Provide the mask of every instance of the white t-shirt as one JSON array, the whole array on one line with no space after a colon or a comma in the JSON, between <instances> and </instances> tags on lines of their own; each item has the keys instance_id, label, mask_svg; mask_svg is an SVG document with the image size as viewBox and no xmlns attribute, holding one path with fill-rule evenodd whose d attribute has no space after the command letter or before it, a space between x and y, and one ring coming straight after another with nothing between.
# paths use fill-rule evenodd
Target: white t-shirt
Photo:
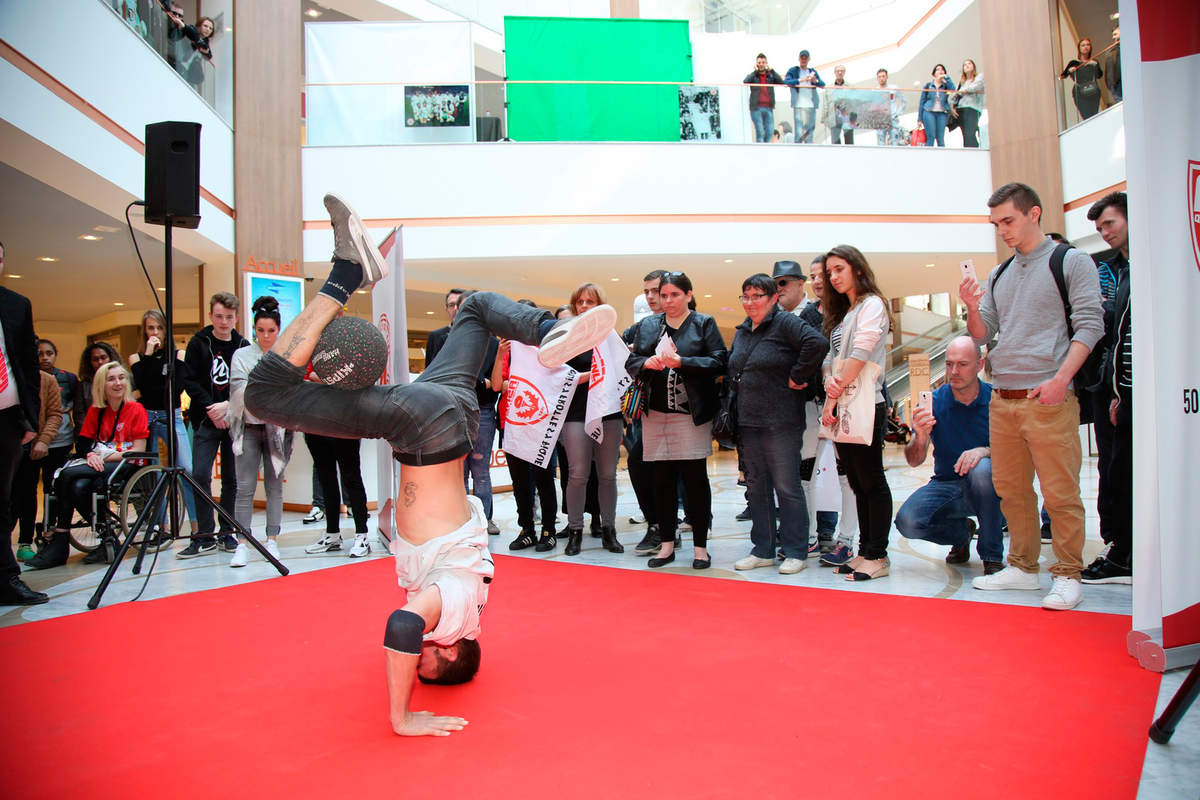
<instances>
[{"instance_id":1,"label":"white t-shirt","mask_svg":"<svg viewBox=\"0 0 1200 800\"><path fill-rule=\"evenodd\" d=\"M480 616L488 598L488 583L494 575L494 562L488 547L487 521L480 499L468 495L472 516L461 528L418 545L414 545L397 536L393 541L399 585L409 592L417 592L431 585L438 585L442 606L440 619L434 629L424 635L424 640L441 645L449 645L463 638L476 639L480 631Z\"/></svg>"}]
</instances>

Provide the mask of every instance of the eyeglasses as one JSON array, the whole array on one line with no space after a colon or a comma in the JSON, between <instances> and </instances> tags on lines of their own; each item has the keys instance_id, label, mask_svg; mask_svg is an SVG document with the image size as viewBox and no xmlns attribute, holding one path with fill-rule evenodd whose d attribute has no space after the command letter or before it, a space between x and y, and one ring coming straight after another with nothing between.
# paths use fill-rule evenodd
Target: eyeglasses
<instances>
[{"instance_id":1,"label":"eyeglasses","mask_svg":"<svg viewBox=\"0 0 1200 800\"><path fill-rule=\"evenodd\" d=\"M739 300L744 304L748 304L761 302L767 299L768 295L759 293L757 294L743 294L739 296Z\"/></svg>"}]
</instances>

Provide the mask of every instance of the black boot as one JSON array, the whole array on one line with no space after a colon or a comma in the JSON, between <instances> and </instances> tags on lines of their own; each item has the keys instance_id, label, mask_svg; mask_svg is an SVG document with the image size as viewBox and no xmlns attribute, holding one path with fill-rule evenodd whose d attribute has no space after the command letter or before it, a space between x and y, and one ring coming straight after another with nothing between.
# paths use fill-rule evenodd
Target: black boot
<instances>
[{"instance_id":1,"label":"black boot","mask_svg":"<svg viewBox=\"0 0 1200 800\"><path fill-rule=\"evenodd\" d=\"M624 553L624 546L618 541L615 528L607 525L602 527L602 543L604 548L610 552L615 553Z\"/></svg>"},{"instance_id":2,"label":"black boot","mask_svg":"<svg viewBox=\"0 0 1200 800\"><path fill-rule=\"evenodd\" d=\"M64 532L54 532L47 537L45 546L32 558L24 563L32 569L44 569L59 566L66 563L69 553L69 535Z\"/></svg>"},{"instance_id":3,"label":"black boot","mask_svg":"<svg viewBox=\"0 0 1200 800\"><path fill-rule=\"evenodd\" d=\"M569 528L566 546L563 553L568 556L573 556L578 555L581 551L583 533L582 528Z\"/></svg>"},{"instance_id":4,"label":"black boot","mask_svg":"<svg viewBox=\"0 0 1200 800\"><path fill-rule=\"evenodd\" d=\"M596 514L591 515L590 531L592 538L601 538L603 534L603 527L599 518Z\"/></svg>"}]
</instances>

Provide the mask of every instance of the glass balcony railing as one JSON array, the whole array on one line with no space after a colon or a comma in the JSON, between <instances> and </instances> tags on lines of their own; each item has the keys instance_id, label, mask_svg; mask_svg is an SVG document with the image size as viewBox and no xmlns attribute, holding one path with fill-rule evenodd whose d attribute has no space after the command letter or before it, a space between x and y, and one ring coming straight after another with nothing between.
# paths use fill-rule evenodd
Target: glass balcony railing
<instances>
[{"instance_id":1,"label":"glass balcony railing","mask_svg":"<svg viewBox=\"0 0 1200 800\"><path fill-rule=\"evenodd\" d=\"M167 0L164 4L174 12L170 15L159 0L99 0L108 7L153 50L227 123L232 125L232 54L231 29L222 26L227 12L231 17L232 1L205 4L205 10L213 16L203 17L194 24L188 24L178 12L181 7ZM213 29L213 35L208 41L210 57L203 56L200 29L201 20L207 20ZM230 8L218 11L223 5Z\"/></svg>"},{"instance_id":2,"label":"glass balcony railing","mask_svg":"<svg viewBox=\"0 0 1200 800\"><path fill-rule=\"evenodd\" d=\"M766 131L767 143L840 144L858 146L934 146L935 130L925 131L916 112L923 96L920 89L845 86L818 88L816 108L791 108L791 88L774 84L774 104L769 113L751 112L750 103L760 92L758 85L637 81L537 81L495 80L438 84L312 82L305 85L305 144L309 146L389 145L494 141L583 142L633 142L756 143ZM959 148L967 145L962 123L968 114L943 113L931 119L938 127L952 122L959 130L942 129L944 147ZM987 147L987 109L970 121L978 146ZM955 106L959 99L946 92L943 107Z\"/></svg>"}]
</instances>

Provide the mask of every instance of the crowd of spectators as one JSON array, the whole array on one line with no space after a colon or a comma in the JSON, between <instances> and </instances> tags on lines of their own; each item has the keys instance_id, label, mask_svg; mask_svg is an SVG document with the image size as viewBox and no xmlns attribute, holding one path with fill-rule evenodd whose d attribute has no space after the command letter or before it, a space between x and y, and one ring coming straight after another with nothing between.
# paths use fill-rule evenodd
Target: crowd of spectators
<instances>
[{"instance_id":1,"label":"crowd of spectators","mask_svg":"<svg viewBox=\"0 0 1200 800\"><path fill-rule=\"evenodd\" d=\"M586 513L605 551L624 552L616 534L617 466L621 443L646 531L635 550L655 569L672 563L690 530L695 570L712 565L706 542L714 521L708 467L718 417L735 442L746 489L751 551L733 564L738 571L776 566L781 574L795 574L816 560L855 582L887 577L893 504L883 463L886 349L894 322L867 258L855 246L838 245L812 259L807 273L792 259L743 280L740 298L747 316L727 346L713 318L697 308L694 283L684 272L655 270L645 276L638 320L621 334L641 403L605 412L599 438L586 429L591 354L574 359L579 382L559 439L556 459L540 467L507 455L521 531L508 548L581 553ZM966 276L958 290L967 311L967 333L947 348L945 385L913 405L913 437L903 452L910 466L920 466L933 446L933 478L905 501L893 520L902 536L948 546L947 563L966 564L974 536L983 572L972 581L980 590L1035 590L1044 534L1055 556L1045 608L1071 609L1081 601L1080 583L1132 583L1131 430L1132 377L1127 209L1123 192L1103 197L1087 213L1111 249L1092 257L1040 231L1041 201L1029 186L1008 183L989 198L992 223L1014 254L981 284ZM112 347L94 342L81 353L79 377L56 367L56 344L29 336L29 368L40 384L16 382L41 400L30 407L23 395L5 412L25 445L5 467L7 529L19 524L17 559L36 569L64 564L74 515L90 520L90 497L128 450L152 449L173 435L179 462L206 488L218 450L222 455L221 507L249 530L254 490L261 470L267 494L266 548L278 558L283 474L292 450L292 433L254 418L240 401L247 374L280 333L279 309L272 297L255 300L253 342L235 331L238 297L218 292L209 303L210 324L172 353L161 314L150 310L143 316L140 349L124 363ZM512 342L492 340L477 380L481 430L462 477L487 510L489 532L495 535L489 470L496 428L525 401L510 358ZM326 531L307 553L341 551L340 496L344 485L357 535L349 556L370 553L357 441L307 436L321 490ZM1084 511L1079 488L1081 420L1094 420L1100 453L1098 506L1105 549L1089 566L1082 563ZM216 529L211 506L188 494L186 509L193 532L179 559L231 551L233 567L245 565L250 552L227 525ZM164 372L167 358L175 358L179 390L188 391L190 438L179 413L168 420ZM32 549L38 477L56 499L39 552ZM607 300L597 283L580 284L557 316L579 315ZM852 440L846 398L869 392L868 435ZM0 590L13 603L36 596L20 584L14 561ZM6 350L14 367L26 345L9 340L19 325L3 316ZM837 466L833 499L818 499L817 476ZM450 326L431 333L426 362L432 364ZM469 290L452 289L445 297L450 322ZM1036 473L1050 526L1043 530L1032 478ZM558 466L567 527L556 531L560 492L553 478ZM160 519L151 545L165 548L172 537ZM18 294L0 291L0 314ZM104 562L103 548L86 560Z\"/></svg>"}]
</instances>

